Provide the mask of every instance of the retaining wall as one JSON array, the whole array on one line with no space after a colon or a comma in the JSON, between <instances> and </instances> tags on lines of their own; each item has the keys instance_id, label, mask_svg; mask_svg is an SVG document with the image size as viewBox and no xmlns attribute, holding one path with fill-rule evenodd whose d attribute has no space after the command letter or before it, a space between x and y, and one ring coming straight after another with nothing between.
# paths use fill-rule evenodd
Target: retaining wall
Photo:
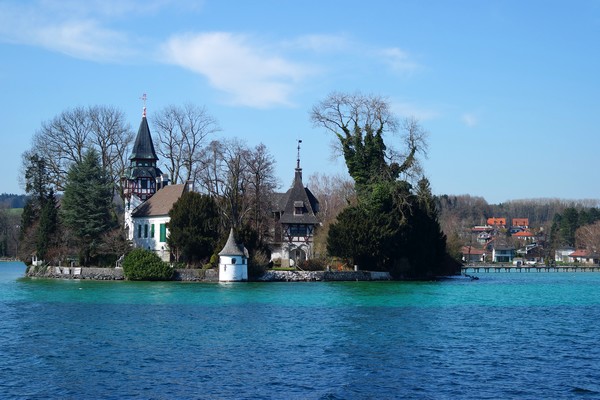
<instances>
[{"instance_id":1,"label":"retaining wall","mask_svg":"<svg viewBox=\"0 0 600 400\"><path fill-rule=\"evenodd\" d=\"M385 272L359 271L268 271L255 281L267 282L332 281L368 281L391 280L389 273ZM28 266L25 276L44 278L73 279L108 280L124 280L123 269L119 268L70 267L46 266ZM218 282L218 269L175 269L173 279L175 281L204 282Z\"/></svg>"}]
</instances>

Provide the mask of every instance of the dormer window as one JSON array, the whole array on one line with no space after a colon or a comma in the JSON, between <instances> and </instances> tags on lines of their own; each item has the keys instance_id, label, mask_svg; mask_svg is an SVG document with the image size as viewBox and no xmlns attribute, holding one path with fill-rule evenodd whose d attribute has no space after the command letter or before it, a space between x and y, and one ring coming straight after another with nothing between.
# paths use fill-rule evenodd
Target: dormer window
<instances>
[{"instance_id":1,"label":"dormer window","mask_svg":"<svg viewBox=\"0 0 600 400\"><path fill-rule=\"evenodd\" d=\"M304 202L302 201L294 201L294 215L301 215L303 214L304 206Z\"/></svg>"}]
</instances>

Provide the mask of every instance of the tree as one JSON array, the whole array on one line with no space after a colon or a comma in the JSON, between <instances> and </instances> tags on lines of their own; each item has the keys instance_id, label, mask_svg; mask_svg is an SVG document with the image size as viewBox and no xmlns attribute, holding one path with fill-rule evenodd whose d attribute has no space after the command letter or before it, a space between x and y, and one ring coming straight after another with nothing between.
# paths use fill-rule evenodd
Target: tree
<instances>
[{"instance_id":1,"label":"tree","mask_svg":"<svg viewBox=\"0 0 600 400\"><path fill-rule=\"evenodd\" d=\"M30 159L35 153L44 159L51 183L55 191L64 191L68 172L73 164L81 163L86 153L93 148L100 156L101 166L105 169L116 187L120 184L120 179L128 165L128 148L133 139L133 133L129 125L125 121L123 112L113 107L96 105L88 107L78 107L64 111L50 120L42 122L41 127L34 135L32 143L32 150L25 152L23 156L24 171Z\"/></svg>"},{"instance_id":2,"label":"tree","mask_svg":"<svg viewBox=\"0 0 600 400\"><path fill-rule=\"evenodd\" d=\"M54 192L51 186L51 180L47 165L46 159L36 154L34 154L29 157L25 172L25 188L29 198L23 210L21 222L21 236L20 240L23 253L23 259L29 258L34 251L39 259L45 259L48 250L55 241L55 235L58 230L58 217L57 204Z\"/></svg>"},{"instance_id":3,"label":"tree","mask_svg":"<svg viewBox=\"0 0 600 400\"><path fill-rule=\"evenodd\" d=\"M415 192L410 182L421 172L417 155L426 153L426 134L414 119L407 119L401 126L390 110L389 103L381 97L334 93L313 108L311 118L314 124L334 133L339 141L349 172L355 182L358 201L356 205L347 208L338 215L337 222L330 226L327 245L328 252L333 255L352 258L354 262L373 268L390 271L395 277L412 278L424 278L443 273L454 273L455 271L445 270L446 242L437 219L438 212L427 179L421 179ZM403 140L405 147L403 151L387 147L384 140L384 134L397 132L400 125L404 131Z\"/></svg>"},{"instance_id":4,"label":"tree","mask_svg":"<svg viewBox=\"0 0 600 400\"><path fill-rule=\"evenodd\" d=\"M187 192L182 195L169 212L170 221L169 226L170 233L167 239L168 245L176 255L177 260L187 262L189 266L204 262L213 254L219 235L219 212L214 199L210 196L192 192Z\"/></svg>"},{"instance_id":5,"label":"tree","mask_svg":"<svg viewBox=\"0 0 600 400\"><path fill-rule=\"evenodd\" d=\"M404 132L405 151L400 151L388 148L384 142L384 135L388 133L397 133L400 125L395 115L391 112L389 103L384 98L377 96L366 96L359 93L349 94L333 92L325 99L313 107L311 114L311 120L316 127L322 127L335 134L338 140L348 168L349 173L355 181L357 192L368 191L368 185L380 181L392 181L397 179L401 173L410 174L411 170L418 166L417 153L426 153L426 134L414 119L406 120L402 125Z\"/></svg>"},{"instance_id":6,"label":"tree","mask_svg":"<svg viewBox=\"0 0 600 400\"><path fill-rule=\"evenodd\" d=\"M577 248L583 248L593 252L597 252L600 251L600 221L597 221L591 224L584 225L578 228L575 235L576 239L576 244Z\"/></svg>"},{"instance_id":7,"label":"tree","mask_svg":"<svg viewBox=\"0 0 600 400\"><path fill-rule=\"evenodd\" d=\"M80 262L84 265L88 265L100 244L100 238L116 224L112 212L112 184L105 170L101 167L98 155L94 149L87 151L80 163L73 164L69 171L62 201L62 214L65 225L74 233L79 250Z\"/></svg>"},{"instance_id":8,"label":"tree","mask_svg":"<svg viewBox=\"0 0 600 400\"><path fill-rule=\"evenodd\" d=\"M157 151L164 161L172 183L179 183L196 180L196 177L203 167L201 163L203 146L206 138L220 130L216 119L209 114L205 108L191 104L187 104L181 107L171 105L156 113L152 121L158 134Z\"/></svg>"}]
</instances>

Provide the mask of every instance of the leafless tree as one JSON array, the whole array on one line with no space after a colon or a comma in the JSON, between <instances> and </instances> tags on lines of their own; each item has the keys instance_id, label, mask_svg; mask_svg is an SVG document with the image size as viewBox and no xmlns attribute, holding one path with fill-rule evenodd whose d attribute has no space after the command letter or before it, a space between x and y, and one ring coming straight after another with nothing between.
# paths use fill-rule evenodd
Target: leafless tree
<instances>
[{"instance_id":1,"label":"leafless tree","mask_svg":"<svg viewBox=\"0 0 600 400\"><path fill-rule=\"evenodd\" d=\"M158 134L157 151L163 160L172 182L177 183L185 182L189 180L196 180L197 174L202 170L202 153L208 136L219 131L219 126L215 118L209 115L205 108L191 104L187 104L182 107L171 105L156 113L151 120Z\"/></svg>"},{"instance_id":2,"label":"leafless tree","mask_svg":"<svg viewBox=\"0 0 600 400\"><path fill-rule=\"evenodd\" d=\"M128 155L129 145L133 142L134 136L129 125L125 121L125 117L122 111L110 106L94 106L87 109L91 123L91 130L90 141L92 146L98 150L102 167L107 171L112 180L118 187L120 195L122 193L121 178L129 164Z\"/></svg>"},{"instance_id":3,"label":"leafless tree","mask_svg":"<svg viewBox=\"0 0 600 400\"><path fill-rule=\"evenodd\" d=\"M277 184L274 174L274 160L263 143L252 149L248 148L246 144L236 139L222 141L213 141L205 148L201 171L197 176L196 181L201 191L214 196L217 200L226 224L235 228L240 227L249 222L262 240L268 232L268 222L269 204L273 191Z\"/></svg>"},{"instance_id":4,"label":"leafless tree","mask_svg":"<svg viewBox=\"0 0 600 400\"><path fill-rule=\"evenodd\" d=\"M261 143L254 148L244 153L246 156L246 162L248 169L248 190L247 195L250 199L252 210L252 224L262 242L269 233L270 214L269 213L274 191L278 184L274 171L275 161L265 145Z\"/></svg>"},{"instance_id":5,"label":"leafless tree","mask_svg":"<svg viewBox=\"0 0 600 400\"><path fill-rule=\"evenodd\" d=\"M600 221L595 222L595 223L582 226L583 227L578 228L575 234L576 243L576 247L586 249L593 252L597 252L600 251Z\"/></svg>"},{"instance_id":6,"label":"leafless tree","mask_svg":"<svg viewBox=\"0 0 600 400\"><path fill-rule=\"evenodd\" d=\"M90 149L94 149L102 156L102 166L108 170L117 186L120 182L120 178L127 165L128 148L133 138L130 126L125 121L123 113L114 107L106 106L93 106L89 107L78 107L64 111L49 121L42 122L41 127L34 135L31 149L25 152L22 157L24 167L34 152L46 160L48 169L54 189L58 191L64 190L67 172L72 164L81 162L85 153ZM23 174L26 169L22 168Z\"/></svg>"}]
</instances>

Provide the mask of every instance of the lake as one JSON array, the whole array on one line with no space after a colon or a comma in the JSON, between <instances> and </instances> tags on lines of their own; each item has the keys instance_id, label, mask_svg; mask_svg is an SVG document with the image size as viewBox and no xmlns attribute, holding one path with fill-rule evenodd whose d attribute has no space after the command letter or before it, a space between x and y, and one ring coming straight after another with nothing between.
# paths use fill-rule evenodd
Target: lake
<instances>
[{"instance_id":1,"label":"lake","mask_svg":"<svg viewBox=\"0 0 600 400\"><path fill-rule=\"evenodd\" d=\"M481 273L478 280L458 278L434 282L329 282L220 284L169 282L104 282L23 278L25 267L20 263L0 263L0 399L192 399L196 398L225 399L585 399L600 398L600 273Z\"/></svg>"}]
</instances>

